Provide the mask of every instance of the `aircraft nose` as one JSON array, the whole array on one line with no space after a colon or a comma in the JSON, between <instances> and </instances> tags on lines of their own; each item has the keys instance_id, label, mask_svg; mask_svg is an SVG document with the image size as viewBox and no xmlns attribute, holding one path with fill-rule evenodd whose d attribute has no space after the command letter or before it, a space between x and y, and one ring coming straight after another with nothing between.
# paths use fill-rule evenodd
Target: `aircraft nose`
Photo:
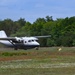
<instances>
[{"instance_id":1,"label":"aircraft nose","mask_svg":"<svg viewBox=\"0 0 75 75\"><path fill-rule=\"evenodd\" d=\"M40 45L37 41L36 44L37 45L39 46Z\"/></svg>"},{"instance_id":2,"label":"aircraft nose","mask_svg":"<svg viewBox=\"0 0 75 75\"><path fill-rule=\"evenodd\" d=\"M36 41L34 45L36 46L40 46L41 45L37 42Z\"/></svg>"},{"instance_id":3,"label":"aircraft nose","mask_svg":"<svg viewBox=\"0 0 75 75\"><path fill-rule=\"evenodd\" d=\"M41 44L37 43L38 46Z\"/></svg>"}]
</instances>

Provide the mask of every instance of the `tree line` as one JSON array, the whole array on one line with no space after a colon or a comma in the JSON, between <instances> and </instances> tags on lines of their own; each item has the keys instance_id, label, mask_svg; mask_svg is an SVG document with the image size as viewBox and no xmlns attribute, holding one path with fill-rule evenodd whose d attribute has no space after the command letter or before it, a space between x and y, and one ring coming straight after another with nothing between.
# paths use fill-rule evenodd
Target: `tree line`
<instances>
[{"instance_id":1,"label":"tree line","mask_svg":"<svg viewBox=\"0 0 75 75\"><path fill-rule=\"evenodd\" d=\"M55 20L54 21L52 16L47 16L44 18L40 18L36 19L36 21L32 23L31 23L27 21L23 18L18 19L20 20L14 21L10 19L8 19L0 20L0 30L4 30L7 34L9 36L21 36L19 37L24 36L34 36L47 35L51 35L51 37L46 39L47 38L40 39L39 41L41 44L41 46L50 46L48 47L55 46L75 46L75 16L71 17L62 18L58 18Z\"/></svg>"}]
</instances>

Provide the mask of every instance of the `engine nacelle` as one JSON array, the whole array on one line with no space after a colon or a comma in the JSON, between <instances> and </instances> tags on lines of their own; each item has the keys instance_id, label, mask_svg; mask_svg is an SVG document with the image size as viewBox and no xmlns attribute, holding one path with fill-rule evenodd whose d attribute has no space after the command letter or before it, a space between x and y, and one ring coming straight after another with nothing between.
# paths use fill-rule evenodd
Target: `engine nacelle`
<instances>
[{"instance_id":1,"label":"engine nacelle","mask_svg":"<svg viewBox=\"0 0 75 75\"><path fill-rule=\"evenodd\" d=\"M15 37L17 42L23 42L23 39L21 38Z\"/></svg>"}]
</instances>

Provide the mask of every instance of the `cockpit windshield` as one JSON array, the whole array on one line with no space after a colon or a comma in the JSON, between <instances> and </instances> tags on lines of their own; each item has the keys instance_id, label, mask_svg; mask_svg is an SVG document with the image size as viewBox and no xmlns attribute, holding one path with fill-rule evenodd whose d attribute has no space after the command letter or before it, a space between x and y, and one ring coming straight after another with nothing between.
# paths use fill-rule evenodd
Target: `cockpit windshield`
<instances>
[{"instance_id":1,"label":"cockpit windshield","mask_svg":"<svg viewBox=\"0 0 75 75\"><path fill-rule=\"evenodd\" d=\"M28 42L34 42L36 40L28 40Z\"/></svg>"}]
</instances>

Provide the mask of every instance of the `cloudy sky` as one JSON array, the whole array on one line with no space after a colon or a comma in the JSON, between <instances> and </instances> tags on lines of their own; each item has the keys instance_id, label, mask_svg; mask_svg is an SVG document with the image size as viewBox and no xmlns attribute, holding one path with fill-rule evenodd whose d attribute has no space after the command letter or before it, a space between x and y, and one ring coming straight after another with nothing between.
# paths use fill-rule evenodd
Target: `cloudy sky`
<instances>
[{"instance_id":1,"label":"cloudy sky","mask_svg":"<svg viewBox=\"0 0 75 75\"><path fill-rule=\"evenodd\" d=\"M75 16L75 0L0 0L0 20L3 20L9 18L13 20L17 20L21 18L25 18L26 21L33 22L38 18L41 17L41 18L45 18L47 15L52 16L53 16L53 19L60 18L70 17Z\"/></svg>"}]
</instances>

